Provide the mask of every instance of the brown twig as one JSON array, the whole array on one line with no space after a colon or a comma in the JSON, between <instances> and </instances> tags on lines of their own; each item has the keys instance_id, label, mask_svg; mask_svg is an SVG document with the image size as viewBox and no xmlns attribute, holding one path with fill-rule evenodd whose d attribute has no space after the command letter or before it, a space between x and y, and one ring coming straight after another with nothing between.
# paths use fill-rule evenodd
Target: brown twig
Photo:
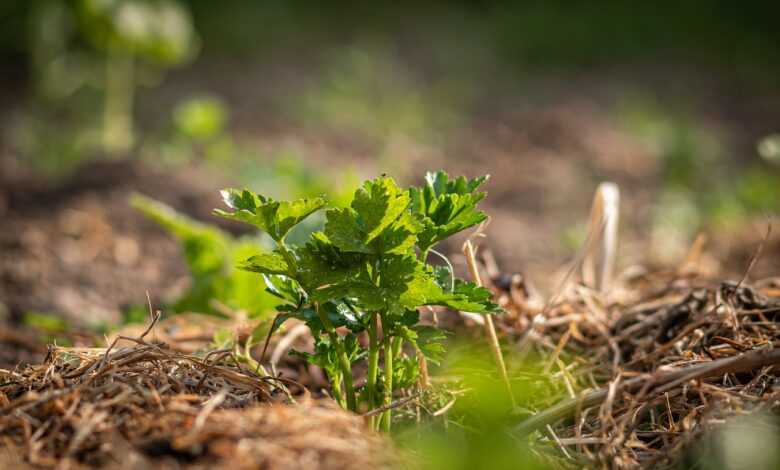
<instances>
[{"instance_id":1,"label":"brown twig","mask_svg":"<svg viewBox=\"0 0 780 470\"><path fill-rule=\"evenodd\" d=\"M405 397L399 399L371 410L360 415L360 416L364 417L368 417L375 416L384 412L390 410L400 407L420 397L420 393L415 393L415 394Z\"/></svg>"},{"instance_id":2,"label":"brown twig","mask_svg":"<svg viewBox=\"0 0 780 470\"><path fill-rule=\"evenodd\" d=\"M766 366L780 364L780 349L766 348L751 351L735 356L720 359L675 370L648 375L639 376L625 381L621 388L625 391L635 391L651 383L652 393L656 394L668 391L686 382L696 379L705 379L731 373L742 373ZM605 400L609 394L609 389L601 389L585 393L572 399L565 400L521 422L514 430L520 434L526 434L570 416L580 407L584 408L594 406Z\"/></svg>"}]
</instances>

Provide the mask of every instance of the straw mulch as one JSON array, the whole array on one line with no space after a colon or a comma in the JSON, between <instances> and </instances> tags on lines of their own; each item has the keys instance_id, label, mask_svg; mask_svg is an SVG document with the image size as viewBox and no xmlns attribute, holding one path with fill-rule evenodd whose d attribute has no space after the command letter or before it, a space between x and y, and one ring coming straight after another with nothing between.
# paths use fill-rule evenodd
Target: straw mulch
<instances>
[{"instance_id":1,"label":"straw mulch","mask_svg":"<svg viewBox=\"0 0 780 470\"><path fill-rule=\"evenodd\" d=\"M540 301L518 275L501 296L510 312L499 325L522 356L541 358L543 372L535 381L558 392L557 398L539 399L515 430L521 435L537 436L545 449L557 448L557 462L563 466L611 468L661 468L678 464L681 460L696 455L699 438L741 415L757 413L777 415L780 411L780 309L780 277L749 284L743 281L711 281L683 269L679 271L628 276L605 295L577 284L548 304ZM762 433L779 431L775 428L757 431Z\"/></svg>"},{"instance_id":2,"label":"straw mulch","mask_svg":"<svg viewBox=\"0 0 780 470\"><path fill-rule=\"evenodd\" d=\"M542 301L519 275L509 278L488 272L499 302L509 311L495 324L512 354L507 356L509 368L524 367L516 378L538 392L523 400L512 432L522 440L528 440L541 460L561 468L661 468L674 466L697 453L703 435L722 428L729 420L744 415L778 415L780 405L780 279L721 281L683 269L676 271L624 275L605 295L580 284L568 287L555 299ZM226 350L199 356L166 335L182 326L171 322L152 325L133 339L108 348L84 349L51 347L44 363L13 371L0 371L0 468L35 466L66 468L381 468L400 463L385 439L367 430L362 418L341 410L332 401L309 399L310 391L300 383L262 375ZM762 434L777 432L776 425L766 420ZM166 340L167 344L143 339L148 335ZM305 383L306 374L292 375Z\"/></svg>"},{"instance_id":3,"label":"straw mulch","mask_svg":"<svg viewBox=\"0 0 780 470\"><path fill-rule=\"evenodd\" d=\"M52 348L43 364L16 371L0 371L0 468L36 466L64 468L100 467L105 468L261 468L276 469L299 468L375 468L385 466L386 449L382 437L367 431L361 418L343 411L330 401L310 399L304 392L294 405L290 391L296 385L260 375L241 363L228 351L216 351L204 357L184 353L144 340L142 335L132 346L96 349Z\"/></svg>"}]
</instances>

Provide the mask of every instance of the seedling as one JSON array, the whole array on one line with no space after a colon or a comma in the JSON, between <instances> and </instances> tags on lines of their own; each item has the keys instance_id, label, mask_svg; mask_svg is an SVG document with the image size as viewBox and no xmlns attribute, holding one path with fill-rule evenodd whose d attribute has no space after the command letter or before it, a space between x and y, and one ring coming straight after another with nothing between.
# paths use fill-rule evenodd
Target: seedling
<instances>
[{"instance_id":1,"label":"seedling","mask_svg":"<svg viewBox=\"0 0 780 470\"><path fill-rule=\"evenodd\" d=\"M305 244L296 246L287 242L287 235L293 227L327 205L323 198L276 201L246 190L223 190L223 198L230 211L215 210L220 216L254 225L269 235L276 244L274 251L248 258L240 268L262 274L268 291L283 301L271 330L275 331L289 318L305 321L315 341L314 353L300 353L311 363L322 367L327 373L335 399L348 410L371 410L391 403L394 392L414 386L420 374L419 356L436 363L443 353L443 333L435 328L419 324L418 307L434 305L483 314L500 313L500 308L491 302L489 290L456 278L451 269L427 264L427 254L438 242L487 219L476 205L487 195L476 190L488 177L451 179L445 172L428 173L424 186L402 190L391 178L383 176L366 182L355 193L349 207L326 210L324 230L312 233ZM357 388L352 366L365 362L367 372L365 385ZM391 412L388 408L373 425L389 430L391 426ZM357 337L365 331L368 337L368 347L363 347ZM378 367L382 358L383 370Z\"/></svg>"}]
</instances>

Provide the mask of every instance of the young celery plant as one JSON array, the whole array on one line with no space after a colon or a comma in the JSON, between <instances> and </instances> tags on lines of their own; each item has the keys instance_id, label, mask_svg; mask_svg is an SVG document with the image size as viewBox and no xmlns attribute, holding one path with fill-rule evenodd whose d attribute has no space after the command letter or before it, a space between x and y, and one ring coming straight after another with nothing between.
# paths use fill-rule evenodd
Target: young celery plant
<instances>
[{"instance_id":1,"label":"young celery plant","mask_svg":"<svg viewBox=\"0 0 780 470\"><path fill-rule=\"evenodd\" d=\"M284 238L294 226L326 204L322 198L306 199L290 202L272 200L248 191L226 190L222 196L232 211L216 211L220 216L253 224L268 233L277 245L274 251L250 258L240 267L263 274L267 290L284 301L272 326L272 332L290 318L300 319L311 329L315 342L315 351L301 354L326 371L338 400L352 411L391 404L395 389L407 388L416 383L419 373L419 358L407 357L403 347L407 343L415 353L436 361L443 350L441 343L443 335L433 327L420 325L418 307L437 304L453 309L488 314L499 313L500 309L490 301L490 292L474 284L454 279L451 270L426 264L427 252L438 242L485 219L485 214L476 209L476 204L486 195L475 191L486 178L470 180L463 178L451 179L443 172L428 174L424 187L402 190L391 178L383 177L367 181L355 193L350 206L326 211L324 230L310 235L308 242L300 246L289 246ZM351 365L364 360L368 363L365 387L355 391ZM388 408L381 417L383 429L390 430L393 416ZM363 348L356 337L365 331L369 336L368 348ZM381 355L384 361L382 370L378 367ZM341 382L346 397L341 397Z\"/></svg>"}]
</instances>

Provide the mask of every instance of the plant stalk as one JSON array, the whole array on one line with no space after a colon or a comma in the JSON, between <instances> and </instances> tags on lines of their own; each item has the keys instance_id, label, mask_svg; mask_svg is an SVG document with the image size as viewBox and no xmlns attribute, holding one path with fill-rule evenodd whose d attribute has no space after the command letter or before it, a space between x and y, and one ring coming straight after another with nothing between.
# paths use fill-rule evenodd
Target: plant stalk
<instances>
[{"instance_id":1,"label":"plant stalk","mask_svg":"<svg viewBox=\"0 0 780 470\"><path fill-rule=\"evenodd\" d=\"M371 318L368 326L369 344L368 369L367 386L369 411L373 409L376 405L376 382L377 378L379 354L378 327L378 317L377 313L371 313ZM375 429L375 418L373 415L369 417L369 428Z\"/></svg>"},{"instance_id":2,"label":"plant stalk","mask_svg":"<svg viewBox=\"0 0 780 470\"><path fill-rule=\"evenodd\" d=\"M392 340L392 350L394 358L399 358L403 349L401 347L403 342L403 338L399 337L394 337Z\"/></svg>"},{"instance_id":3,"label":"plant stalk","mask_svg":"<svg viewBox=\"0 0 780 470\"><path fill-rule=\"evenodd\" d=\"M332 341L336 348L340 366L342 373L344 382L344 386L346 394L347 408L351 411L356 411L356 399L354 390L351 366L345 350L344 345L327 315L327 313L320 311L319 304L315 303L315 309L323 325L330 336Z\"/></svg>"},{"instance_id":4,"label":"plant stalk","mask_svg":"<svg viewBox=\"0 0 780 470\"><path fill-rule=\"evenodd\" d=\"M334 377L330 377L331 381L331 387L333 395L339 405L343 408L347 407L345 400L344 394L341 388L341 377L338 376Z\"/></svg>"},{"instance_id":5,"label":"plant stalk","mask_svg":"<svg viewBox=\"0 0 780 470\"><path fill-rule=\"evenodd\" d=\"M394 356L393 349L392 338L389 334L389 330L385 316L383 318L383 324L384 336L383 340L384 356L384 367L385 395L384 404L388 405L392 402L393 390L393 360ZM383 420L384 430L389 433L391 429L391 420L392 410L388 409L383 414Z\"/></svg>"}]
</instances>

